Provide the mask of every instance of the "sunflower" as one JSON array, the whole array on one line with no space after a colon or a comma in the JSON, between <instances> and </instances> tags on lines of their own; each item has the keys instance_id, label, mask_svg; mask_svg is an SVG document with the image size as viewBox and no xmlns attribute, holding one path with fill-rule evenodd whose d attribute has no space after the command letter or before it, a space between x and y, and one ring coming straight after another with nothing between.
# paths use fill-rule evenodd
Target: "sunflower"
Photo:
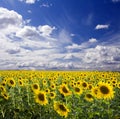
<instances>
[{"instance_id":1,"label":"sunflower","mask_svg":"<svg viewBox=\"0 0 120 119\"><path fill-rule=\"evenodd\" d=\"M74 94L81 95L83 91L80 87L74 87Z\"/></svg>"},{"instance_id":2,"label":"sunflower","mask_svg":"<svg viewBox=\"0 0 120 119\"><path fill-rule=\"evenodd\" d=\"M81 83L81 85L83 89L87 89L88 87L88 83L84 81L84 82Z\"/></svg>"},{"instance_id":3,"label":"sunflower","mask_svg":"<svg viewBox=\"0 0 120 119\"><path fill-rule=\"evenodd\" d=\"M113 87L109 85L109 84L104 82L100 82L99 84L98 82L98 86L99 92L101 96L101 98L108 99L112 99L114 96L114 92Z\"/></svg>"},{"instance_id":4,"label":"sunflower","mask_svg":"<svg viewBox=\"0 0 120 119\"><path fill-rule=\"evenodd\" d=\"M56 93L55 92L51 92L49 93L50 99L54 99L56 97Z\"/></svg>"},{"instance_id":5,"label":"sunflower","mask_svg":"<svg viewBox=\"0 0 120 119\"><path fill-rule=\"evenodd\" d=\"M59 92L65 96L68 96L72 94L72 93L67 86L68 85L63 84L61 86L60 84Z\"/></svg>"},{"instance_id":6,"label":"sunflower","mask_svg":"<svg viewBox=\"0 0 120 119\"><path fill-rule=\"evenodd\" d=\"M100 93L99 92L98 86L96 86L92 88L91 91L92 96L98 99L102 98L101 97Z\"/></svg>"},{"instance_id":7,"label":"sunflower","mask_svg":"<svg viewBox=\"0 0 120 119\"><path fill-rule=\"evenodd\" d=\"M9 98L8 94L4 92L1 92L1 96L2 95L4 99L8 100Z\"/></svg>"},{"instance_id":8,"label":"sunflower","mask_svg":"<svg viewBox=\"0 0 120 119\"><path fill-rule=\"evenodd\" d=\"M32 83L32 89L34 93L37 93L40 89L39 84L38 83L34 83L33 85Z\"/></svg>"},{"instance_id":9,"label":"sunflower","mask_svg":"<svg viewBox=\"0 0 120 119\"><path fill-rule=\"evenodd\" d=\"M85 100L89 101L89 102L93 101L93 97L92 94L88 93L86 94L85 95Z\"/></svg>"},{"instance_id":10,"label":"sunflower","mask_svg":"<svg viewBox=\"0 0 120 119\"><path fill-rule=\"evenodd\" d=\"M70 112L70 110L62 103L55 101L54 102L54 110L61 116L62 116L66 118L68 116L68 112Z\"/></svg>"},{"instance_id":11,"label":"sunflower","mask_svg":"<svg viewBox=\"0 0 120 119\"><path fill-rule=\"evenodd\" d=\"M7 84L11 87L15 87L16 83L14 79L12 78L10 78L7 83L9 83Z\"/></svg>"},{"instance_id":12,"label":"sunflower","mask_svg":"<svg viewBox=\"0 0 120 119\"><path fill-rule=\"evenodd\" d=\"M50 93L50 89L48 88L46 89L45 90L46 93Z\"/></svg>"},{"instance_id":13,"label":"sunflower","mask_svg":"<svg viewBox=\"0 0 120 119\"><path fill-rule=\"evenodd\" d=\"M120 82L119 83L118 81L117 86L120 90Z\"/></svg>"},{"instance_id":14,"label":"sunflower","mask_svg":"<svg viewBox=\"0 0 120 119\"><path fill-rule=\"evenodd\" d=\"M51 90L55 90L56 88L55 82L54 84L53 82L50 86Z\"/></svg>"},{"instance_id":15,"label":"sunflower","mask_svg":"<svg viewBox=\"0 0 120 119\"><path fill-rule=\"evenodd\" d=\"M5 92L6 92L6 88L4 86L0 85L0 91Z\"/></svg>"},{"instance_id":16,"label":"sunflower","mask_svg":"<svg viewBox=\"0 0 120 119\"><path fill-rule=\"evenodd\" d=\"M46 97L46 93L43 91L39 91L39 92L35 94L35 101L41 105L44 105L48 104L48 101Z\"/></svg>"},{"instance_id":17,"label":"sunflower","mask_svg":"<svg viewBox=\"0 0 120 119\"><path fill-rule=\"evenodd\" d=\"M19 87L20 86L24 86L24 82L23 81L19 79L18 82Z\"/></svg>"}]
</instances>

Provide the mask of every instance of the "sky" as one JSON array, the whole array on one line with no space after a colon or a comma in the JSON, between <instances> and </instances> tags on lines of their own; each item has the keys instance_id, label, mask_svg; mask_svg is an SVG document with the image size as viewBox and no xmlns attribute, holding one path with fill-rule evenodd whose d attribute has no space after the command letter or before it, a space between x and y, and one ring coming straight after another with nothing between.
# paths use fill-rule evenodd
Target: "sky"
<instances>
[{"instance_id":1,"label":"sky","mask_svg":"<svg viewBox=\"0 0 120 119\"><path fill-rule=\"evenodd\" d=\"M120 0L0 0L0 70L4 70L25 69L33 70L40 69L45 70L49 69L54 70L89 70L116 71L120 71L120 9Z\"/></svg>"}]
</instances>

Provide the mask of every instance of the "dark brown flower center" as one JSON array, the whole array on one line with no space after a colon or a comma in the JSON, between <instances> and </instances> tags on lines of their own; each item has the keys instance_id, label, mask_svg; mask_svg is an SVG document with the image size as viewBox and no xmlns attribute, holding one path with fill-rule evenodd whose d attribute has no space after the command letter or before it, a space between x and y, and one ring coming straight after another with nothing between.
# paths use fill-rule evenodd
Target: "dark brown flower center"
<instances>
[{"instance_id":1,"label":"dark brown flower center","mask_svg":"<svg viewBox=\"0 0 120 119\"><path fill-rule=\"evenodd\" d=\"M10 84L14 85L14 81L12 80L10 80Z\"/></svg>"},{"instance_id":2,"label":"dark brown flower center","mask_svg":"<svg viewBox=\"0 0 120 119\"><path fill-rule=\"evenodd\" d=\"M62 88L62 89L64 93L68 93L68 91L65 86Z\"/></svg>"},{"instance_id":3,"label":"dark brown flower center","mask_svg":"<svg viewBox=\"0 0 120 119\"><path fill-rule=\"evenodd\" d=\"M44 94L40 93L38 95L39 100L44 101L45 99Z\"/></svg>"},{"instance_id":4,"label":"dark brown flower center","mask_svg":"<svg viewBox=\"0 0 120 119\"><path fill-rule=\"evenodd\" d=\"M80 89L77 87L75 87L75 92L80 92Z\"/></svg>"},{"instance_id":5,"label":"dark brown flower center","mask_svg":"<svg viewBox=\"0 0 120 119\"><path fill-rule=\"evenodd\" d=\"M64 105L60 104L59 106L60 110L65 111L66 111L66 107L65 109Z\"/></svg>"},{"instance_id":6,"label":"dark brown flower center","mask_svg":"<svg viewBox=\"0 0 120 119\"><path fill-rule=\"evenodd\" d=\"M109 92L109 89L105 86L101 86L100 89L101 93L106 94L110 93Z\"/></svg>"},{"instance_id":7,"label":"dark brown flower center","mask_svg":"<svg viewBox=\"0 0 120 119\"><path fill-rule=\"evenodd\" d=\"M38 85L36 84L33 85L34 89L38 89Z\"/></svg>"}]
</instances>

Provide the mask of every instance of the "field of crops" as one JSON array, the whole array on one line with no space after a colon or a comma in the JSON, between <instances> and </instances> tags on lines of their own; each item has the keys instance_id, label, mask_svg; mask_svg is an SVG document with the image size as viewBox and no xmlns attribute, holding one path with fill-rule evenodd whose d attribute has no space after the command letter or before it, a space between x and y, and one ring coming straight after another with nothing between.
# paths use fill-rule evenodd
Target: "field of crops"
<instances>
[{"instance_id":1,"label":"field of crops","mask_svg":"<svg viewBox=\"0 0 120 119\"><path fill-rule=\"evenodd\" d=\"M0 71L0 119L65 119L63 118L72 119L120 119L120 72L114 72L82 71L31 71L21 70L19 71Z\"/></svg>"}]
</instances>

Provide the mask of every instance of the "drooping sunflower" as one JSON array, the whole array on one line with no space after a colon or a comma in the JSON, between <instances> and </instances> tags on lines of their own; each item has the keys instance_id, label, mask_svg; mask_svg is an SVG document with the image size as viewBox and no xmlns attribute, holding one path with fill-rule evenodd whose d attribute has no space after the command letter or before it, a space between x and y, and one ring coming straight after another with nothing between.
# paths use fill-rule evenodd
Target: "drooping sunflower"
<instances>
[{"instance_id":1,"label":"drooping sunflower","mask_svg":"<svg viewBox=\"0 0 120 119\"><path fill-rule=\"evenodd\" d=\"M85 95L85 100L89 101L89 102L93 101L93 97L92 94L88 93L86 94Z\"/></svg>"},{"instance_id":2,"label":"drooping sunflower","mask_svg":"<svg viewBox=\"0 0 120 119\"><path fill-rule=\"evenodd\" d=\"M35 93L39 92L40 88L38 83L34 83L33 85L32 83L32 89L34 93Z\"/></svg>"},{"instance_id":3,"label":"drooping sunflower","mask_svg":"<svg viewBox=\"0 0 120 119\"><path fill-rule=\"evenodd\" d=\"M1 92L1 96L2 95L4 99L8 100L9 98L8 94L5 92Z\"/></svg>"},{"instance_id":4,"label":"drooping sunflower","mask_svg":"<svg viewBox=\"0 0 120 119\"><path fill-rule=\"evenodd\" d=\"M6 92L6 88L4 86L0 85L0 91L2 92Z\"/></svg>"},{"instance_id":5,"label":"drooping sunflower","mask_svg":"<svg viewBox=\"0 0 120 119\"><path fill-rule=\"evenodd\" d=\"M61 85L60 86L59 91L62 95L67 96L71 95L72 93L69 89L67 85L63 84Z\"/></svg>"},{"instance_id":6,"label":"drooping sunflower","mask_svg":"<svg viewBox=\"0 0 120 119\"><path fill-rule=\"evenodd\" d=\"M64 104L56 101L54 101L54 110L61 116L66 118L68 115L68 114L70 111Z\"/></svg>"},{"instance_id":7,"label":"drooping sunflower","mask_svg":"<svg viewBox=\"0 0 120 119\"><path fill-rule=\"evenodd\" d=\"M16 83L14 79L12 78L10 78L7 82L7 84L11 87L15 87Z\"/></svg>"},{"instance_id":8,"label":"drooping sunflower","mask_svg":"<svg viewBox=\"0 0 120 119\"><path fill-rule=\"evenodd\" d=\"M47 101L46 93L43 91L39 91L39 92L35 94L35 101L41 105L45 105L48 104L48 99Z\"/></svg>"},{"instance_id":9,"label":"drooping sunflower","mask_svg":"<svg viewBox=\"0 0 120 119\"><path fill-rule=\"evenodd\" d=\"M108 99L110 99L114 98L114 91L112 86L107 83L103 82L99 82L98 85L99 92L101 96L101 98Z\"/></svg>"}]
</instances>

